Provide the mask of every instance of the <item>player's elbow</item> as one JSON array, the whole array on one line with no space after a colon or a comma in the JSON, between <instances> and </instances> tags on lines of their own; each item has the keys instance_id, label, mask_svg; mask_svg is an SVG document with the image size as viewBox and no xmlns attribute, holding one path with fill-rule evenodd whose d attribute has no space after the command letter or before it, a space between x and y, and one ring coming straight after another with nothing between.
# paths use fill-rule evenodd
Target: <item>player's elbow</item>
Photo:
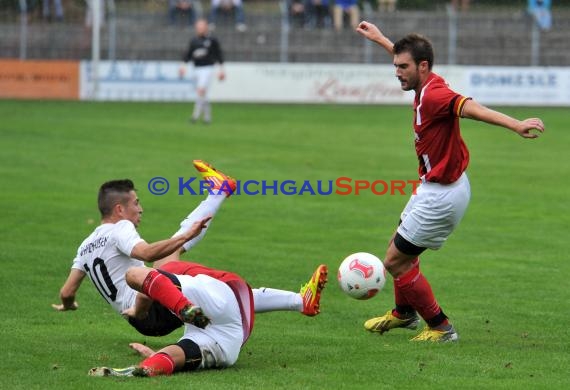
<instances>
[{"instance_id":1,"label":"player's elbow","mask_svg":"<svg viewBox=\"0 0 570 390\"><path fill-rule=\"evenodd\" d=\"M151 262L155 261L154 255L151 246L148 244L143 242L136 245L135 246L131 252L131 257L146 262Z\"/></svg>"},{"instance_id":2,"label":"player's elbow","mask_svg":"<svg viewBox=\"0 0 570 390\"><path fill-rule=\"evenodd\" d=\"M135 256L132 256L142 261L147 262L154 262L155 260L153 256L150 252L150 251L143 250Z\"/></svg>"}]
</instances>

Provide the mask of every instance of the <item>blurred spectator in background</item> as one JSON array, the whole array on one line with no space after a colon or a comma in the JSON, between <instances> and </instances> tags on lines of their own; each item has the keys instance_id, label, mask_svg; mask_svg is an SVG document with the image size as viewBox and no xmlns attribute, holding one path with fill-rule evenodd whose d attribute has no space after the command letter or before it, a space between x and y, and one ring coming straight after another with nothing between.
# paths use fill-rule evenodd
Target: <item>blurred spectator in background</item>
<instances>
[{"instance_id":1,"label":"blurred spectator in background","mask_svg":"<svg viewBox=\"0 0 570 390\"><path fill-rule=\"evenodd\" d=\"M465 12L469 10L470 4L470 0L452 0L451 2L451 6L456 10L463 12Z\"/></svg>"},{"instance_id":2,"label":"blurred spectator in background","mask_svg":"<svg viewBox=\"0 0 570 390\"><path fill-rule=\"evenodd\" d=\"M380 0L378 2L379 4L379 8L380 12L394 12L396 8L396 0Z\"/></svg>"},{"instance_id":3,"label":"blurred spectator in background","mask_svg":"<svg viewBox=\"0 0 570 390\"><path fill-rule=\"evenodd\" d=\"M42 0L42 15L44 19L51 21L51 6L53 2L55 18L56 21L63 21L64 12L62 4L62 0Z\"/></svg>"},{"instance_id":4,"label":"blurred spectator in background","mask_svg":"<svg viewBox=\"0 0 570 390\"><path fill-rule=\"evenodd\" d=\"M228 14L233 12L235 17L235 21L236 29L241 32L246 31L245 17L244 13L242 0L211 0L210 23L210 28L214 29L218 20L219 14L222 13Z\"/></svg>"},{"instance_id":5,"label":"blurred spectator in background","mask_svg":"<svg viewBox=\"0 0 570 390\"><path fill-rule=\"evenodd\" d=\"M322 28L330 25L331 14L329 0L305 0L304 3L305 3L306 17L305 22L307 27L312 28Z\"/></svg>"},{"instance_id":6,"label":"blurred spectator in background","mask_svg":"<svg viewBox=\"0 0 570 390\"><path fill-rule=\"evenodd\" d=\"M333 10L333 24L336 31L341 31L344 25L344 19L345 15L349 15L349 22L351 28L356 28L360 21L360 11L358 5L358 0L336 0Z\"/></svg>"},{"instance_id":7,"label":"blurred spectator in background","mask_svg":"<svg viewBox=\"0 0 570 390\"><path fill-rule=\"evenodd\" d=\"M169 20L171 25L175 25L177 21L177 16L181 16L182 18L187 20L188 25L193 26L197 18L201 17L202 10L201 8L201 4L199 0L168 0L168 10Z\"/></svg>"},{"instance_id":8,"label":"blurred spectator in background","mask_svg":"<svg viewBox=\"0 0 570 390\"><path fill-rule=\"evenodd\" d=\"M378 4L379 4L378 0L358 0L358 4L362 14L362 19L367 19L372 13L378 9Z\"/></svg>"},{"instance_id":9,"label":"blurred spectator in background","mask_svg":"<svg viewBox=\"0 0 570 390\"><path fill-rule=\"evenodd\" d=\"M305 25L306 12L305 11L305 0L287 0L287 8L289 17L289 21L290 25L297 27L304 27Z\"/></svg>"},{"instance_id":10,"label":"blurred spectator in background","mask_svg":"<svg viewBox=\"0 0 570 390\"><path fill-rule=\"evenodd\" d=\"M550 30L552 26L551 0L528 0L528 7L527 9L529 13L534 19L538 25L542 30Z\"/></svg>"}]
</instances>

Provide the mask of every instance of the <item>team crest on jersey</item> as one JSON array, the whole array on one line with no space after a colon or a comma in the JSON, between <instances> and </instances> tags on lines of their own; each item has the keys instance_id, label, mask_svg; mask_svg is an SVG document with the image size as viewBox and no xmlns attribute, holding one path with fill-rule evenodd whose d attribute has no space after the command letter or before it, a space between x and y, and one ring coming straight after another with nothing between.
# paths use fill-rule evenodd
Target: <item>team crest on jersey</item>
<instances>
[{"instance_id":1,"label":"team crest on jersey","mask_svg":"<svg viewBox=\"0 0 570 390\"><path fill-rule=\"evenodd\" d=\"M208 52L208 50L204 48L199 48L193 51L193 58L198 59L202 58L207 56Z\"/></svg>"}]
</instances>

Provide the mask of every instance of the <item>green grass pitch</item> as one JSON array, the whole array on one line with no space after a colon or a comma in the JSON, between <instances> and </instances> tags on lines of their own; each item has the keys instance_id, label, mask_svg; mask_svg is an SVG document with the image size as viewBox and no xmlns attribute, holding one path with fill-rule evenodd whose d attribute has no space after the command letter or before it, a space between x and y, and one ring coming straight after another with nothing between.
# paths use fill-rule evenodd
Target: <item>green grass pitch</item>
<instances>
[{"instance_id":1,"label":"green grass pitch","mask_svg":"<svg viewBox=\"0 0 570 390\"><path fill-rule=\"evenodd\" d=\"M562 388L568 385L570 300L568 290L570 270L567 246L570 223L567 109L506 108L505 112L518 117L541 116L548 130L539 140L525 140L507 131L464 119L461 129L472 154L469 173L472 189L471 203L463 222L440 251L426 253L421 264L443 308L453 321L462 339L454 345L415 344L407 341L416 333L400 329L381 336L364 332L362 322L392 307L391 279L379 295L368 301L355 301L342 294L336 283L336 270L342 259L351 252L368 251L383 257L386 245L409 195L379 196L367 192L357 196L273 196L234 196L224 204L205 239L186 258L241 274L253 285L297 290L321 261L330 266L329 283L322 298L322 314L312 319L290 311L258 315L254 332L234 368L157 378L125 379L87 377L88 368L98 365L125 366L140 360L128 347L130 341L144 342L155 348L177 341L178 333L161 339L141 337L105 304L88 280L78 292L79 311L59 313L52 310L79 243L97 225L96 193L99 185L110 178L133 178L145 211L139 231L150 242L172 235L182 218L201 201L202 196L178 195L173 189L164 196L153 196L146 187L150 177L165 176L174 186L178 177L195 177L191 159L204 159L242 180L333 180L342 176L363 180L416 180L410 107L356 106L215 105L213 125L188 125L189 104L90 103L0 101L0 170L2 178L0 240L0 321L1 343L0 389L164 388L231 389L367 388L464 389Z\"/></svg>"}]
</instances>

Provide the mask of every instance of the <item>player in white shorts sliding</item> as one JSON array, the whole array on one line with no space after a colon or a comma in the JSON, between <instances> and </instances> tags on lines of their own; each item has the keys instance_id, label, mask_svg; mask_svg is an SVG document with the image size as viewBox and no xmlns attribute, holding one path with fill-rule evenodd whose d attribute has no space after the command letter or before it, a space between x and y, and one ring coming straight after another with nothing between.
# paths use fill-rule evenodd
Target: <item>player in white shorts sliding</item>
<instances>
[{"instance_id":1,"label":"player in white shorts sliding","mask_svg":"<svg viewBox=\"0 0 570 390\"><path fill-rule=\"evenodd\" d=\"M422 183L412 196L401 215L401 222L389 245L383 263L394 279L395 308L383 315L366 321L364 326L368 331L383 333L394 328L406 328L415 329L419 323L418 314L427 322L426 328L411 340L418 341L454 341L458 339L457 333L436 300L429 283L419 268L419 256L426 248L439 249L461 220L468 205L470 197L470 185L465 171L469 161L469 153L460 133L459 118L464 117L504 127L525 138L535 138L539 135L532 130L544 132L544 124L539 118L531 118L520 121L498 112L489 109L451 90L443 78L431 71L434 58L432 45L426 38L417 34L409 34L394 44L373 24L362 21L356 30L363 36L381 46L392 56L396 75L404 91L415 91L414 110L414 126L415 146L419 162L419 175Z\"/></svg>"},{"instance_id":2,"label":"player in white shorts sliding","mask_svg":"<svg viewBox=\"0 0 570 390\"><path fill-rule=\"evenodd\" d=\"M229 367L237 361L242 346L247 340L252 331L254 322L253 295L251 288L240 276L226 271L217 270L194 264L186 275L176 275L138 267L131 270L141 274L146 283L154 284L157 273L161 278L166 278L180 288L179 295L195 308L199 307L206 321L200 324L186 323L184 334L176 344L169 345L156 353L141 344L134 344L131 346L147 358L136 366L119 369L104 367L97 367L90 370L88 375L95 376L146 376L169 375L175 372L201 369ZM149 290L152 298L159 299L172 296L161 288L153 287Z\"/></svg>"},{"instance_id":3,"label":"player in white shorts sliding","mask_svg":"<svg viewBox=\"0 0 570 390\"><path fill-rule=\"evenodd\" d=\"M128 285L127 271L134 267L145 267L144 261L154 262L153 266L175 274L185 274L192 263L179 261L179 255L190 249L202 239L213 217L223 202L235 189L236 183L234 179L218 171L203 161L195 160L194 165L204 179L211 184L209 196L181 223L180 229L172 238L148 244L139 235L136 228L140 222L142 211L133 184L130 180L111 181L103 184L99 192L98 202L103 221L80 246L68 277L60 291L61 304L52 305L57 311L77 310L76 295L87 274L99 293L117 312L127 317L130 324L142 334L152 336L166 335L179 327L194 314L191 307L175 306L168 308L154 302L144 318L131 316L136 297L136 291ZM297 311L311 317L319 313L321 292L326 282L327 266L320 265L307 283L303 285L299 293L269 288L253 289L255 312L261 312L281 310ZM171 284L167 279L166 285Z\"/></svg>"}]
</instances>

